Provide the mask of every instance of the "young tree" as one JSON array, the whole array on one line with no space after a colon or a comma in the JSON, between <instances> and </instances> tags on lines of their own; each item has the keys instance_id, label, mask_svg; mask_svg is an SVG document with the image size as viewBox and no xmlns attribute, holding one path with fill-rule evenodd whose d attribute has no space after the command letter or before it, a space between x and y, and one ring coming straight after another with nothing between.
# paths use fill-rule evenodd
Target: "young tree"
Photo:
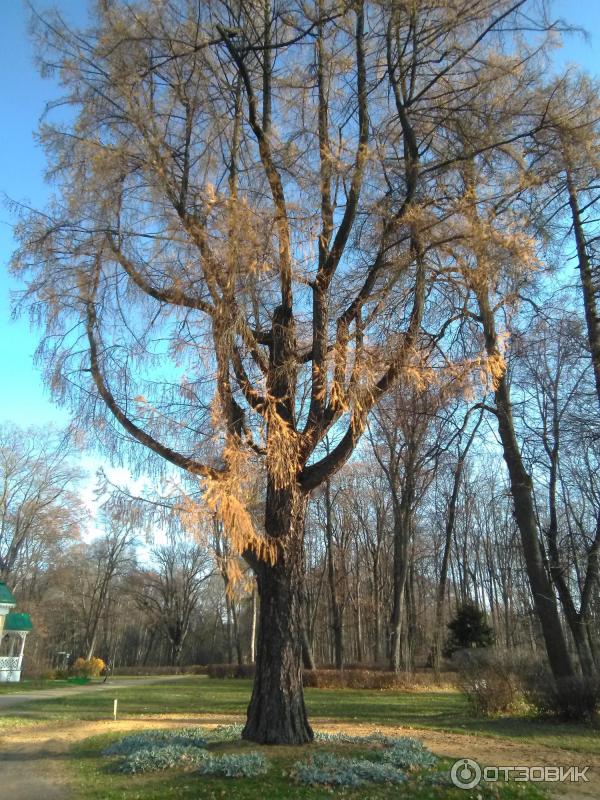
<instances>
[{"instance_id":1,"label":"young tree","mask_svg":"<svg viewBox=\"0 0 600 800\"><path fill-rule=\"evenodd\" d=\"M304 517L309 495L347 461L365 427L369 411L395 384L423 368L422 345L437 333L438 351L456 323L453 292L432 262L446 194L443 177L455 157L446 147L453 120L470 114L484 85L489 92L511 69L522 71L534 48L535 6L523 0L393 2L321 0L311 3L256 3L179 0L148 0L136 3L99 2L95 19L86 31L73 31L56 15L37 26L44 68L58 69L72 117L40 128L58 194L48 212L24 215L14 270L31 275L27 296L35 312L45 319L47 336L41 350L51 384L117 455L133 442L202 480L207 504L220 515L232 541L256 571L260 608L255 681L243 737L264 743L302 743L312 738L302 695L301 652ZM244 488L259 462L264 470L264 531L257 532L244 506ZM519 138L531 122L509 111L509 139ZM475 153L495 147L491 132L472 144ZM515 44L523 28L531 45ZM325 453L322 444L328 434L334 445Z\"/></svg>"},{"instance_id":2,"label":"young tree","mask_svg":"<svg viewBox=\"0 0 600 800\"><path fill-rule=\"evenodd\" d=\"M492 645L495 639L494 632L487 622L485 613L475 603L467 602L460 606L455 616L448 625L450 635L445 649L449 655L459 649L485 647Z\"/></svg>"}]
</instances>

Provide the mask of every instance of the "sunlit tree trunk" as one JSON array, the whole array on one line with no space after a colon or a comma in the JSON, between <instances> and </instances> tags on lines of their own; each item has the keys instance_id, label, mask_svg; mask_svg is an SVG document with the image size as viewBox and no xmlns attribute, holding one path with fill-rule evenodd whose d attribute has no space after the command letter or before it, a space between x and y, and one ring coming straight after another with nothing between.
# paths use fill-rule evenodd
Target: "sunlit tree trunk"
<instances>
[{"instance_id":1,"label":"sunlit tree trunk","mask_svg":"<svg viewBox=\"0 0 600 800\"><path fill-rule=\"evenodd\" d=\"M293 489L276 489L271 485L267 491L266 529L270 536L285 537L286 546L281 548L280 556L274 565L257 561L255 565L260 604L256 662L256 674L243 738L265 744L299 744L311 741L313 737L304 702L302 682L302 605L304 574L303 532L307 498Z\"/></svg>"}]
</instances>

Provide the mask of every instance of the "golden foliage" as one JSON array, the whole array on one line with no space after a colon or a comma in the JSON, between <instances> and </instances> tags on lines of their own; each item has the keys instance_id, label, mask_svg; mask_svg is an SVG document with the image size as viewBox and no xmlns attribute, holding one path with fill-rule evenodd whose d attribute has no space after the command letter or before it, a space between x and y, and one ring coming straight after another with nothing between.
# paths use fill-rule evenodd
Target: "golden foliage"
<instances>
[{"instance_id":1,"label":"golden foliage","mask_svg":"<svg viewBox=\"0 0 600 800\"><path fill-rule=\"evenodd\" d=\"M277 489L281 489L292 485L296 480L299 467L299 435L278 413L275 399L267 396L264 414L267 429L266 450L266 460L267 470Z\"/></svg>"},{"instance_id":2,"label":"golden foliage","mask_svg":"<svg viewBox=\"0 0 600 800\"><path fill-rule=\"evenodd\" d=\"M224 459L228 468L218 477L207 477L202 480L203 496L208 511L216 516L222 524L232 553L241 556L246 550L250 550L261 560L272 563L278 558L276 544L257 532L248 509L252 479L248 453L235 445L227 444L224 450ZM188 508L188 512L197 516L198 510L197 504L193 503Z\"/></svg>"},{"instance_id":3,"label":"golden foliage","mask_svg":"<svg viewBox=\"0 0 600 800\"><path fill-rule=\"evenodd\" d=\"M101 658L93 657L88 660L82 657L78 657L70 670L76 675L83 677L98 677L106 668L105 662Z\"/></svg>"}]
</instances>

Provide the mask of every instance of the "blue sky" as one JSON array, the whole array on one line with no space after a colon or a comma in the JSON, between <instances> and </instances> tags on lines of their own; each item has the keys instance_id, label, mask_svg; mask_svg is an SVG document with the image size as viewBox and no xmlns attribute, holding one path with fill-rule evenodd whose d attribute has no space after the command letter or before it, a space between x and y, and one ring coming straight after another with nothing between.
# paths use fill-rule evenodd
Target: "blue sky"
<instances>
[{"instance_id":1,"label":"blue sky","mask_svg":"<svg viewBox=\"0 0 600 800\"><path fill-rule=\"evenodd\" d=\"M34 142L33 135L46 102L59 94L58 87L50 81L41 79L35 69L32 47L27 35L28 12L22 0L0 0L1 21L0 30L0 106L3 110L0 132L0 193L40 208L47 200L47 190L43 182L44 160L43 154ZM23 426L32 425L63 424L68 418L66 411L53 405L32 362L38 339L38 333L30 331L28 320L11 321L10 316L10 291L16 287L8 278L6 265L14 245L11 234L10 215L7 209L0 207L0 387L0 423L11 422ZM555 0L551 6L554 14L589 30L590 40L586 41L580 37L569 38L564 49L556 58L559 63L574 62L582 65L594 74L600 74L600 0ZM57 0L56 5L70 22L84 22L89 4L86 0ZM35 2L37 7L46 7L49 2Z\"/></svg>"}]
</instances>

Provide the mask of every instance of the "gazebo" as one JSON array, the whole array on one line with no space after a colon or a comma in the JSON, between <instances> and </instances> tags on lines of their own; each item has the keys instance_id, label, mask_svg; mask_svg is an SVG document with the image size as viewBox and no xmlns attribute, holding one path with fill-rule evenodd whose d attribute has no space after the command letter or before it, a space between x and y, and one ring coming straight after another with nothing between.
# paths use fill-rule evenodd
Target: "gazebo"
<instances>
[{"instance_id":1,"label":"gazebo","mask_svg":"<svg viewBox=\"0 0 600 800\"><path fill-rule=\"evenodd\" d=\"M32 623L28 613L17 613L12 610L16 604L15 598L4 582L0 582L0 682L20 682L22 660L26 637L32 629Z\"/></svg>"},{"instance_id":2,"label":"gazebo","mask_svg":"<svg viewBox=\"0 0 600 800\"><path fill-rule=\"evenodd\" d=\"M4 581L0 581L0 637L1 639L5 618L11 609L15 607L16 601L12 593Z\"/></svg>"}]
</instances>

